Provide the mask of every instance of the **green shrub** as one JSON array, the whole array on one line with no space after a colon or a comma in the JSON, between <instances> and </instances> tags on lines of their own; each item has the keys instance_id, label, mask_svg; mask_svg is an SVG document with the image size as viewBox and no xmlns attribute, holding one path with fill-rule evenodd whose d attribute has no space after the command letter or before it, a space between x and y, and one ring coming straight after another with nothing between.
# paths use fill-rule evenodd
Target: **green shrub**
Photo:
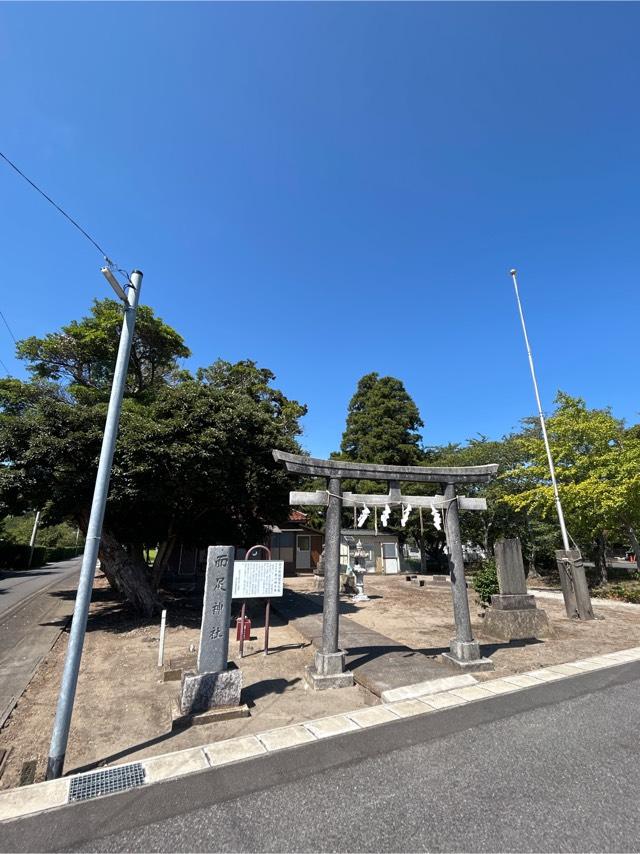
<instances>
[{"instance_id":1,"label":"green shrub","mask_svg":"<svg viewBox=\"0 0 640 854\"><path fill-rule=\"evenodd\" d=\"M29 545L9 543L2 541L0 543L0 568L5 569L24 569L28 567L31 549ZM33 557L31 563L31 568L35 568L43 565L46 560L46 548L38 546L34 548Z\"/></svg>"},{"instance_id":2,"label":"green shrub","mask_svg":"<svg viewBox=\"0 0 640 854\"><path fill-rule=\"evenodd\" d=\"M473 587L480 599L483 605L488 605L492 595L499 593L499 589L495 559L484 560L480 569L473 575Z\"/></svg>"},{"instance_id":3,"label":"green shrub","mask_svg":"<svg viewBox=\"0 0 640 854\"><path fill-rule=\"evenodd\" d=\"M600 587L594 588L591 592L595 597L614 599L640 605L640 588L636 583L635 585L611 584L605 587Z\"/></svg>"},{"instance_id":4,"label":"green shrub","mask_svg":"<svg viewBox=\"0 0 640 854\"><path fill-rule=\"evenodd\" d=\"M55 562L64 560L75 557L80 551L74 546L58 546L60 547L47 548L46 551L47 552L46 557L47 562Z\"/></svg>"},{"instance_id":5,"label":"green shrub","mask_svg":"<svg viewBox=\"0 0 640 854\"><path fill-rule=\"evenodd\" d=\"M0 541L0 569L28 569L31 547L26 544L18 544L4 541ZM60 561L75 557L77 553L76 546L48 548L44 546L35 546L30 568L42 567L45 563Z\"/></svg>"}]
</instances>

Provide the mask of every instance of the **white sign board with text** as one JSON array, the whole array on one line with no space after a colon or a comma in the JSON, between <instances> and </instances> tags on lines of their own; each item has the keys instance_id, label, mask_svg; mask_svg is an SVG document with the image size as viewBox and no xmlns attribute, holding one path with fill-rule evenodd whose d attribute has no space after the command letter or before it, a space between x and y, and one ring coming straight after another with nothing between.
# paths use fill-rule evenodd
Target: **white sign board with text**
<instances>
[{"instance_id":1,"label":"white sign board with text","mask_svg":"<svg viewBox=\"0 0 640 854\"><path fill-rule=\"evenodd\" d=\"M234 564L232 598L241 599L279 597L283 595L284 560L236 560Z\"/></svg>"}]
</instances>

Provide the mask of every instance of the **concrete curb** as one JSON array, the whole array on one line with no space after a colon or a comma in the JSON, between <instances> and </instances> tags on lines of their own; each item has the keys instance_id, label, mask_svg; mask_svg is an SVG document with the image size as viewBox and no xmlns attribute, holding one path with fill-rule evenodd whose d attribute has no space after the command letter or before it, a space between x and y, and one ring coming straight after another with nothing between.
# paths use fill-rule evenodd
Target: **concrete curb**
<instances>
[{"instance_id":1,"label":"concrete curb","mask_svg":"<svg viewBox=\"0 0 640 854\"><path fill-rule=\"evenodd\" d=\"M613 667L640 660L640 647L628 649L511 676L504 677L436 693L428 693L421 684L412 686L413 694L395 702L377 705L271 730L254 735L248 735L139 760L145 772L146 785L292 748L315 741L399 720L410 716L428 714L435 711L492 698L500 694L521 691L553 681L570 678L590 671ZM91 776L97 772L93 771L57 780L0 792L0 821L6 821L64 806L68 803L71 780ZM120 767L115 765L96 770Z\"/></svg>"}]
</instances>

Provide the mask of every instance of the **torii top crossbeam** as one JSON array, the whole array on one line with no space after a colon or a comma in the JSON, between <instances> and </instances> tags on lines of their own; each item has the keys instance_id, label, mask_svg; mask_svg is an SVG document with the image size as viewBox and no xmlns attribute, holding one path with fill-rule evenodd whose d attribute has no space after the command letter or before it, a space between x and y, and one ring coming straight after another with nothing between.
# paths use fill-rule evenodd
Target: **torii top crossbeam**
<instances>
[{"instance_id":1,"label":"torii top crossbeam","mask_svg":"<svg viewBox=\"0 0 640 854\"><path fill-rule=\"evenodd\" d=\"M403 481L437 483L488 483L498 472L498 464L458 467L399 466L331 460L324 460L273 450L274 460L284 463L289 472L316 477L341 478L360 480Z\"/></svg>"}]
</instances>

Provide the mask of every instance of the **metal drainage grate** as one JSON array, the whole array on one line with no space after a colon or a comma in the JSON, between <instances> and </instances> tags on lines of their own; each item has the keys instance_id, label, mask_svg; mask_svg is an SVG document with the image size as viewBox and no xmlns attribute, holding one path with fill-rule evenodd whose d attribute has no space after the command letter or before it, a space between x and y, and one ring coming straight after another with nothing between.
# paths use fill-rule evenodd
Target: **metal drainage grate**
<instances>
[{"instance_id":1,"label":"metal drainage grate","mask_svg":"<svg viewBox=\"0 0 640 854\"><path fill-rule=\"evenodd\" d=\"M93 773L76 777L71 780L68 802L85 800L122 791L143 785L145 781L145 771L141 763L133 763L123 766L118 766Z\"/></svg>"}]
</instances>

